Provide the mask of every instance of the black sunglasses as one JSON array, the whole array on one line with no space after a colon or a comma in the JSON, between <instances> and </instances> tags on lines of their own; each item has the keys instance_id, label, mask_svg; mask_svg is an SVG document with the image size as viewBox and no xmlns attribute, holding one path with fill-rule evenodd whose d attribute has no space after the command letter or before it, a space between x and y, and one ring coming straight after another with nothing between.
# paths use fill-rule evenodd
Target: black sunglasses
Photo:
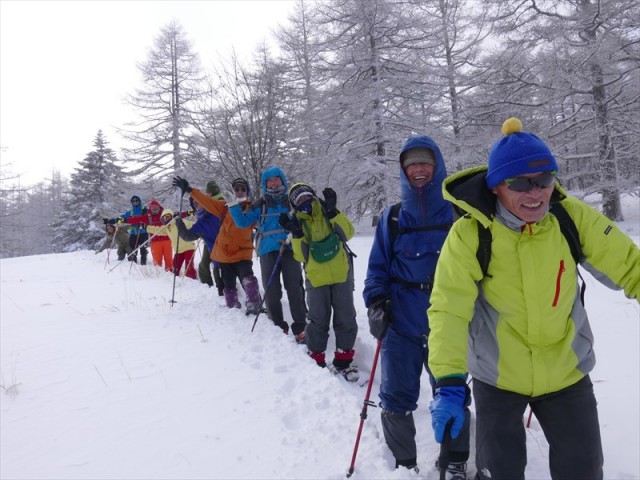
<instances>
[{"instance_id":1,"label":"black sunglasses","mask_svg":"<svg viewBox=\"0 0 640 480\"><path fill-rule=\"evenodd\" d=\"M130 202L135 203L140 203L140 200L134 199Z\"/></svg>"},{"instance_id":2,"label":"black sunglasses","mask_svg":"<svg viewBox=\"0 0 640 480\"><path fill-rule=\"evenodd\" d=\"M514 177L505 179L504 182L507 185L508 189L517 192L529 192L535 187L542 189L550 187L554 183L556 172L554 171L542 173L534 177Z\"/></svg>"},{"instance_id":3,"label":"black sunglasses","mask_svg":"<svg viewBox=\"0 0 640 480\"><path fill-rule=\"evenodd\" d=\"M243 186L236 186L235 188L234 186L234 191L239 193L242 192L247 192L247 188Z\"/></svg>"}]
</instances>

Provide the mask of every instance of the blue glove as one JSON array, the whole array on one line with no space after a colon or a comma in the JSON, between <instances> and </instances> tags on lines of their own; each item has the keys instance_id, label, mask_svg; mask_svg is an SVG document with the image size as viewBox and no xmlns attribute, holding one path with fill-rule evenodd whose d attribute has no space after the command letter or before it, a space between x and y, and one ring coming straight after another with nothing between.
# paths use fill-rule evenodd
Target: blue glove
<instances>
[{"instance_id":1,"label":"blue glove","mask_svg":"<svg viewBox=\"0 0 640 480\"><path fill-rule=\"evenodd\" d=\"M452 438L456 438L460 433L463 427L465 419L465 400L467 396L467 386L463 379L459 379L462 385L444 386L437 388L434 398L429 405L429 409L432 415L432 425L437 443L442 443L444 439L446 426L449 420L453 419L450 433Z\"/></svg>"}]
</instances>

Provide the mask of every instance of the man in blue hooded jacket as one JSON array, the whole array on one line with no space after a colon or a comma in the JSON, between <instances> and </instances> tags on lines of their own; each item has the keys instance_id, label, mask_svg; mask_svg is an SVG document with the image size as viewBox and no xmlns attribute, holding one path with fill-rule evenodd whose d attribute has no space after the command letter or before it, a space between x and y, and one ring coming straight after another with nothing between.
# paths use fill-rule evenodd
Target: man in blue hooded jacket
<instances>
[{"instance_id":1,"label":"man in blue hooded jacket","mask_svg":"<svg viewBox=\"0 0 640 480\"><path fill-rule=\"evenodd\" d=\"M245 212L239 205L232 206L229 211L238 228L246 228L256 223L258 227L256 242L256 248L260 261L263 288L265 289L265 303L269 318L287 334L290 327L283 317L281 275L288 298L290 311L293 321L291 329L298 343L304 343L307 310L306 307L301 264L294 259L291 244L286 242L288 233L279 223L280 213L289 213L288 190L287 180L283 171L276 165L264 170L261 179L262 197L252 203Z\"/></svg>"},{"instance_id":2,"label":"man in blue hooded jacket","mask_svg":"<svg viewBox=\"0 0 640 480\"><path fill-rule=\"evenodd\" d=\"M148 239L148 234L143 225L131 225L129 228L129 243L132 250L136 250L141 245L145 243ZM130 198L131 208L125 212L117 219L113 219L114 222L121 221L130 217L138 216L147 214L147 208L142 205L141 197L134 195ZM141 258L140 265L146 265L148 251L145 245L140 250ZM137 262L137 254L135 253L129 256L129 261Z\"/></svg>"},{"instance_id":3,"label":"man in blue hooded jacket","mask_svg":"<svg viewBox=\"0 0 640 480\"><path fill-rule=\"evenodd\" d=\"M453 221L452 207L442 197L442 184L447 175L443 157L436 143L428 136L415 136L407 139L400 154L401 208L389 207L384 211L378 224L370 256L363 294L368 313L371 333L381 342L381 383L380 390L382 426L386 442L396 459L396 467L417 468L416 431L412 413L417 407L422 369L426 369L433 389L435 382L427 363L429 326L427 310L430 305L431 287L440 251ZM461 434L452 441L446 478L464 480L466 476L466 464L469 454L469 413L467 408L465 425Z\"/></svg>"}]
</instances>

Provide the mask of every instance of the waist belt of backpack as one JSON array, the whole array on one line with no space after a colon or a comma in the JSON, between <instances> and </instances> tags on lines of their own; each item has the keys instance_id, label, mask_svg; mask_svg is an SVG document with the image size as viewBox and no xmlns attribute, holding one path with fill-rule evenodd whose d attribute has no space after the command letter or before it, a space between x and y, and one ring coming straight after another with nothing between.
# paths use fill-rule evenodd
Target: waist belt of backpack
<instances>
[{"instance_id":1,"label":"waist belt of backpack","mask_svg":"<svg viewBox=\"0 0 640 480\"><path fill-rule=\"evenodd\" d=\"M397 278L392 278L391 281L400 285L407 288L415 288L423 291L430 292L432 289L433 283L422 283L410 282Z\"/></svg>"}]
</instances>

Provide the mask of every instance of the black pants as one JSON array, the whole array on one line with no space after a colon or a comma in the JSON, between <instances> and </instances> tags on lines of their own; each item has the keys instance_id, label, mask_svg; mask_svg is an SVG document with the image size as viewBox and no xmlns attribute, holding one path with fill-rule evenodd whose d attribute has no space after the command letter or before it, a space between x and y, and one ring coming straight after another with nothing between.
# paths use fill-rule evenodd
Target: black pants
<instances>
[{"instance_id":1,"label":"black pants","mask_svg":"<svg viewBox=\"0 0 640 480\"><path fill-rule=\"evenodd\" d=\"M210 286L214 286L214 279L217 290L222 290L224 286L222 279L220 266L218 265L210 259L210 252L206 244L203 247L201 260L198 269L198 276L201 282ZM213 277L212 279L211 268L213 265Z\"/></svg>"},{"instance_id":2,"label":"black pants","mask_svg":"<svg viewBox=\"0 0 640 480\"><path fill-rule=\"evenodd\" d=\"M549 445L549 461L552 480L601 480L603 476L603 456L596 402L590 377L586 375L581 381L560 391L535 397L526 396L500 389L473 379L473 395L476 408L476 453L477 479L488 480L523 480L527 461L526 434L522 416L529 404L541 426Z\"/></svg>"},{"instance_id":3,"label":"black pants","mask_svg":"<svg viewBox=\"0 0 640 480\"><path fill-rule=\"evenodd\" d=\"M254 275L252 267L253 263L251 260L243 260L233 263L220 263L222 278L224 284L224 288L237 288L236 279L241 281L245 277Z\"/></svg>"},{"instance_id":4,"label":"black pants","mask_svg":"<svg viewBox=\"0 0 640 480\"><path fill-rule=\"evenodd\" d=\"M129 239L129 243L132 250L135 250L138 246L142 244L148 240L148 233L142 233L140 234L130 235ZM145 246L139 249L141 256L141 265L146 265L148 250ZM129 261L137 262L137 253L135 253L131 255L129 257Z\"/></svg>"},{"instance_id":5,"label":"black pants","mask_svg":"<svg viewBox=\"0 0 640 480\"><path fill-rule=\"evenodd\" d=\"M306 307L301 264L293 258L292 250L284 250L277 269L274 273L274 269L278 256L277 250L260 256L262 284L265 291L265 303L269 317L276 325L284 328L283 324L288 328L284 319L281 301L282 297L282 291L281 276L286 291L293 323L291 328L294 335L298 335L305 330L307 309ZM271 278L271 284L268 283Z\"/></svg>"}]
</instances>

